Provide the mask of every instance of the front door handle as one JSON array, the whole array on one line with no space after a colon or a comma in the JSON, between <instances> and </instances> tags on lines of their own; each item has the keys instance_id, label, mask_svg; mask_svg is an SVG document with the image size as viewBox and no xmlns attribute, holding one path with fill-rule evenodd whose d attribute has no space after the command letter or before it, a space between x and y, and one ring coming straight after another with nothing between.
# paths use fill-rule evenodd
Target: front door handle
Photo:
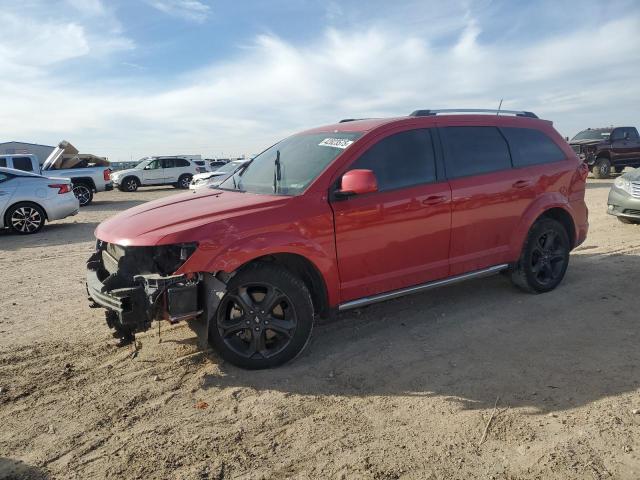
<instances>
[{"instance_id":1,"label":"front door handle","mask_svg":"<svg viewBox=\"0 0 640 480\"><path fill-rule=\"evenodd\" d=\"M530 186L531 185L531 181L525 180L518 180L520 181L516 181L512 186L514 188L518 189L522 189Z\"/></svg>"},{"instance_id":2,"label":"front door handle","mask_svg":"<svg viewBox=\"0 0 640 480\"><path fill-rule=\"evenodd\" d=\"M428 197L422 201L422 204L426 206L430 206L437 205L443 203L447 201L447 196L442 196L434 195Z\"/></svg>"}]
</instances>

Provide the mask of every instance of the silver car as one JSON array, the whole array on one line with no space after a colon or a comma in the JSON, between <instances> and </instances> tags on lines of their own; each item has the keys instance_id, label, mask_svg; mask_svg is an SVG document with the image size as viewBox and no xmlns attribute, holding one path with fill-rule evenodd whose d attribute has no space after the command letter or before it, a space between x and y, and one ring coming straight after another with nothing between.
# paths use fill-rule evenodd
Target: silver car
<instances>
[{"instance_id":1,"label":"silver car","mask_svg":"<svg viewBox=\"0 0 640 480\"><path fill-rule=\"evenodd\" d=\"M79 203L73 192L73 186L71 180L64 178L50 178L35 174L14 169L0 167L0 228L8 228L19 234L30 234L38 232L44 226L45 221L58 220L78 213Z\"/></svg>"}]
</instances>

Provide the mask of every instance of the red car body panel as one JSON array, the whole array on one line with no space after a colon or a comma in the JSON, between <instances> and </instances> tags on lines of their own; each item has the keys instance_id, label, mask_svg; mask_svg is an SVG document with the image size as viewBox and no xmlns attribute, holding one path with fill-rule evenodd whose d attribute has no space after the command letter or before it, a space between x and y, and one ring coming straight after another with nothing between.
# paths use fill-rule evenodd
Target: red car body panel
<instances>
[{"instance_id":1,"label":"red car body panel","mask_svg":"<svg viewBox=\"0 0 640 480\"><path fill-rule=\"evenodd\" d=\"M365 132L356 142L337 157L310 185L303 194L293 197L210 190L168 197L132 208L102 223L95 231L99 240L122 245L157 245L197 242L199 246L177 273L232 271L257 258L282 252L307 258L324 279L329 306L334 307L347 301L517 260L530 227L541 214L552 208L562 209L572 217L575 229L574 247L584 241L588 227L584 193L585 176L576 154L547 121L531 118L478 115L409 117L348 122L318 128L307 132ZM535 128L546 133L565 153L566 159L555 163L518 168L448 181L442 177L436 182L390 191L365 194L339 201L330 199L330 190L358 157L372 145L390 134L416 128L435 128L456 125L468 125Z\"/></svg>"}]
</instances>

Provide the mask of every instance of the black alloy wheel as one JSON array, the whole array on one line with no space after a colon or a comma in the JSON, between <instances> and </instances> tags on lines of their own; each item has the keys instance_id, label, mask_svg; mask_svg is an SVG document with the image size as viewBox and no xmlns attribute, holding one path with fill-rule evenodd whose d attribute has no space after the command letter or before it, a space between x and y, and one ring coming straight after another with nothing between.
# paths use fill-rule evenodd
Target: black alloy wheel
<instances>
[{"instance_id":1,"label":"black alloy wheel","mask_svg":"<svg viewBox=\"0 0 640 480\"><path fill-rule=\"evenodd\" d=\"M125 191L129 192L133 192L137 190L139 186L139 184L138 180L134 177L129 177L125 178L122 184L124 188Z\"/></svg>"},{"instance_id":2,"label":"black alloy wheel","mask_svg":"<svg viewBox=\"0 0 640 480\"><path fill-rule=\"evenodd\" d=\"M301 352L309 340L313 324L313 308L309 293L304 283L288 271L281 267L264 263L259 263L239 272L229 283L227 291L209 325L209 339L215 349L228 361L243 368L254 369L274 367L294 358Z\"/></svg>"},{"instance_id":3,"label":"black alloy wheel","mask_svg":"<svg viewBox=\"0 0 640 480\"><path fill-rule=\"evenodd\" d=\"M93 197L93 193L90 187L82 183L74 184L73 189L74 194L78 200L81 207L87 205L92 202Z\"/></svg>"},{"instance_id":4,"label":"black alloy wheel","mask_svg":"<svg viewBox=\"0 0 640 480\"><path fill-rule=\"evenodd\" d=\"M184 175L179 178L178 184L178 188L184 189L188 189L190 184L192 180L192 176L190 175Z\"/></svg>"},{"instance_id":5,"label":"black alloy wheel","mask_svg":"<svg viewBox=\"0 0 640 480\"><path fill-rule=\"evenodd\" d=\"M529 233L520 259L512 271L512 280L516 286L530 292L543 293L554 289L562 280L568 267L570 250L570 242L565 228L558 221L548 218L542 218L535 223Z\"/></svg>"}]
</instances>

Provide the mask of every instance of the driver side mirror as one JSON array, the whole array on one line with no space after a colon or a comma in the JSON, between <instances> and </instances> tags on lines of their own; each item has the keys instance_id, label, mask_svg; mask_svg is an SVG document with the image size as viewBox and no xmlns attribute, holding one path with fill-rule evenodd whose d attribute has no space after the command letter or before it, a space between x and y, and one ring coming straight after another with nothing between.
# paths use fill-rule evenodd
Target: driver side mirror
<instances>
[{"instance_id":1,"label":"driver side mirror","mask_svg":"<svg viewBox=\"0 0 640 480\"><path fill-rule=\"evenodd\" d=\"M373 171L366 169L355 169L347 172L342 176L341 183L341 188L335 192L336 198L347 198L354 195L359 195L378 191L378 187L377 180Z\"/></svg>"}]
</instances>

